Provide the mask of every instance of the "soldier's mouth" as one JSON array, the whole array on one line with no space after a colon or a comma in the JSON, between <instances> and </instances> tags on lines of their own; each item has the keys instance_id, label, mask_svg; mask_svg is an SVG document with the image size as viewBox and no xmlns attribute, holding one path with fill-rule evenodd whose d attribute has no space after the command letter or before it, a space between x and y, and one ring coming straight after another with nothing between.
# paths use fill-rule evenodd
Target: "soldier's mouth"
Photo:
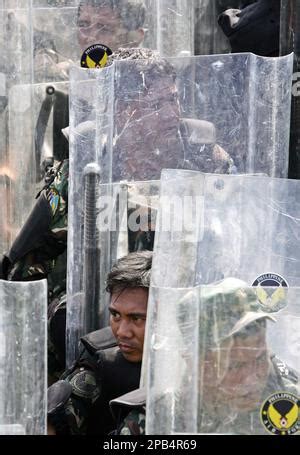
<instances>
[{"instance_id":1,"label":"soldier's mouth","mask_svg":"<svg viewBox=\"0 0 300 455\"><path fill-rule=\"evenodd\" d=\"M135 351L135 347L134 346L123 343L119 343L118 345L121 351L124 352L131 352Z\"/></svg>"}]
</instances>

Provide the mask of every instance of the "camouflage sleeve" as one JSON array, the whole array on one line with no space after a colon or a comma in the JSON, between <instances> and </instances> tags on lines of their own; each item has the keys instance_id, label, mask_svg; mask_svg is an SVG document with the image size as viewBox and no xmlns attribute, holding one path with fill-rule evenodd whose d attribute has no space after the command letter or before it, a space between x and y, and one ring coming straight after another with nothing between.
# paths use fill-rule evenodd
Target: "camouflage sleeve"
<instances>
[{"instance_id":1,"label":"camouflage sleeve","mask_svg":"<svg viewBox=\"0 0 300 455\"><path fill-rule=\"evenodd\" d=\"M72 393L68 401L65 406L65 413L67 420L70 434L75 435L82 435L86 434L89 417L94 403L96 402L100 395L100 387L96 379L95 373L83 367L76 370L64 379L72 385Z\"/></svg>"},{"instance_id":2,"label":"camouflage sleeve","mask_svg":"<svg viewBox=\"0 0 300 455\"><path fill-rule=\"evenodd\" d=\"M122 426L120 427L119 434L122 435L144 435L145 433L145 412L141 410L132 410L127 416L124 420Z\"/></svg>"},{"instance_id":3,"label":"camouflage sleeve","mask_svg":"<svg viewBox=\"0 0 300 455\"><path fill-rule=\"evenodd\" d=\"M8 275L8 280L14 281L17 280L23 281L28 280L33 280L45 278L52 272L56 265L57 257L65 251L67 244L67 210L68 188L68 180L69 164L67 159L58 165L54 170L54 178L52 182L44 191L51 210L52 218L48 231L43 237L43 241L37 243L33 249L23 257L11 266Z\"/></svg>"},{"instance_id":4,"label":"camouflage sleeve","mask_svg":"<svg viewBox=\"0 0 300 455\"><path fill-rule=\"evenodd\" d=\"M50 226L50 230L54 233L62 230L66 232L67 224L67 212L68 190L69 166L69 160L64 160L58 167L55 172L55 177L53 181L46 190L46 196L50 206L53 218Z\"/></svg>"}]
</instances>

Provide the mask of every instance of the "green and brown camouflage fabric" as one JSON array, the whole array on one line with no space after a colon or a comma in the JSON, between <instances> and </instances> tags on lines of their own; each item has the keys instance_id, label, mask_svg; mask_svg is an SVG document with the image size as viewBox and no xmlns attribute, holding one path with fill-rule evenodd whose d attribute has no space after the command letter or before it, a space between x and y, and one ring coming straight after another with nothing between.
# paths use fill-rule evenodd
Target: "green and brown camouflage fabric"
<instances>
[{"instance_id":1,"label":"green and brown camouflage fabric","mask_svg":"<svg viewBox=\"0 0 300 455\"><path fill-rule=\"evenodd\" d=\"M124 422L120 430L119 434L122 435L144 435L145 433L145 412L141 412L140 410L134 409L136 410L132 410L124 420Z\"/></svg>"},{"instance_id":2,"label":"green and brown camouflage fabric","mask_svg":"<svg viewBox=\"0 0 300 455\"><path fill-rule=\"evenodd\" d=\"M64 355L58 352L57 345L52 338L50 327L52 317L59 307L60 312L65 311L66 278L67 260L67 224L69 161L65 160L60 163L55 164L55 166L48 171L53 175L52 182L42 189L51 208L52 218L48 232L43 236L43 240L36 243L36 246L28 253L12 265L7 277L9 281L32 281L46 278L48 285L48 378L49 385L58 379L65 367L64 362ZM64 351L64 341L60 347L60 351ZM62 336L64 338L64 330Z\"/></svg>"},{"instance_id":3,"label":"green and brown camouflage fabric","mask_svg":"<svg viewBox=\"0 0 300 455\"><path fill-rule=\"evenodd\" d=\"M13 265L8 274L8 281L23 281L47 278L48 284L49 298L59 294L66 288L66 257L62 260L58 257L63 254L67 246L67 227L68 195L68 186L69 164L68 160L64 160L63 162L55 166L54 173L55 176L53 182L43 190L46 194L52 213L52 220L50 225L48 235L44 237L46 242L37 244L36 247Z\"/></svg>"}]
</instances>

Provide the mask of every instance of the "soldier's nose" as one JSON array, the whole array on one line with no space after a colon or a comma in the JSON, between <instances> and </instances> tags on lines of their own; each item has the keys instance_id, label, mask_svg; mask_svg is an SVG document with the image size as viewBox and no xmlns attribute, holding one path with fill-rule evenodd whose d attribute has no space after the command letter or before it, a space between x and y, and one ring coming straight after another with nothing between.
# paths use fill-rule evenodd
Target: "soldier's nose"
<instances>
[{"instance_id":1,"label":"soldier's nose","mask_svg":"<svg viewBox=\"0 0 300 455\"><path fill-rule=\"evenodd\" d=\"M127 321L121 321L118 326L117 331L117 337L121 340L125 340L129 338L131 338L132 334L130 327L130 324L127 323Z\"/></svg>"}]
</instances>

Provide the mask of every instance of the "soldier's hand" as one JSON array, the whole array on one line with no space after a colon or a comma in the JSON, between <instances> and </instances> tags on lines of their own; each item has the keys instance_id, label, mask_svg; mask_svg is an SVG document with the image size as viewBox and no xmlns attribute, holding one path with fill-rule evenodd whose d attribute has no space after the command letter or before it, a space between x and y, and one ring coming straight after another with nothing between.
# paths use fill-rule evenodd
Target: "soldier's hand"
<instances>
[{"instance_id":1,"label":"soldier's hand","mask_svg":"<svg viewBox=\"0 0 300 455\"><path fill-rule=\"evenodd\" d=\"M47 424L47 435L56 435L56 431L53 425L49 422Z\"/></svg>"},{"instance_id":2,"label":"soldier's hand","mask_svg":"<svg viewBox=\"0 0 300 455\"><path fill-rule=\"evenodd\" d=\"M5 255L3 255L0 259L0 279L7 280L9 269L11 265L11 264L7 256Z\"/></svg>"}]
</instances>

